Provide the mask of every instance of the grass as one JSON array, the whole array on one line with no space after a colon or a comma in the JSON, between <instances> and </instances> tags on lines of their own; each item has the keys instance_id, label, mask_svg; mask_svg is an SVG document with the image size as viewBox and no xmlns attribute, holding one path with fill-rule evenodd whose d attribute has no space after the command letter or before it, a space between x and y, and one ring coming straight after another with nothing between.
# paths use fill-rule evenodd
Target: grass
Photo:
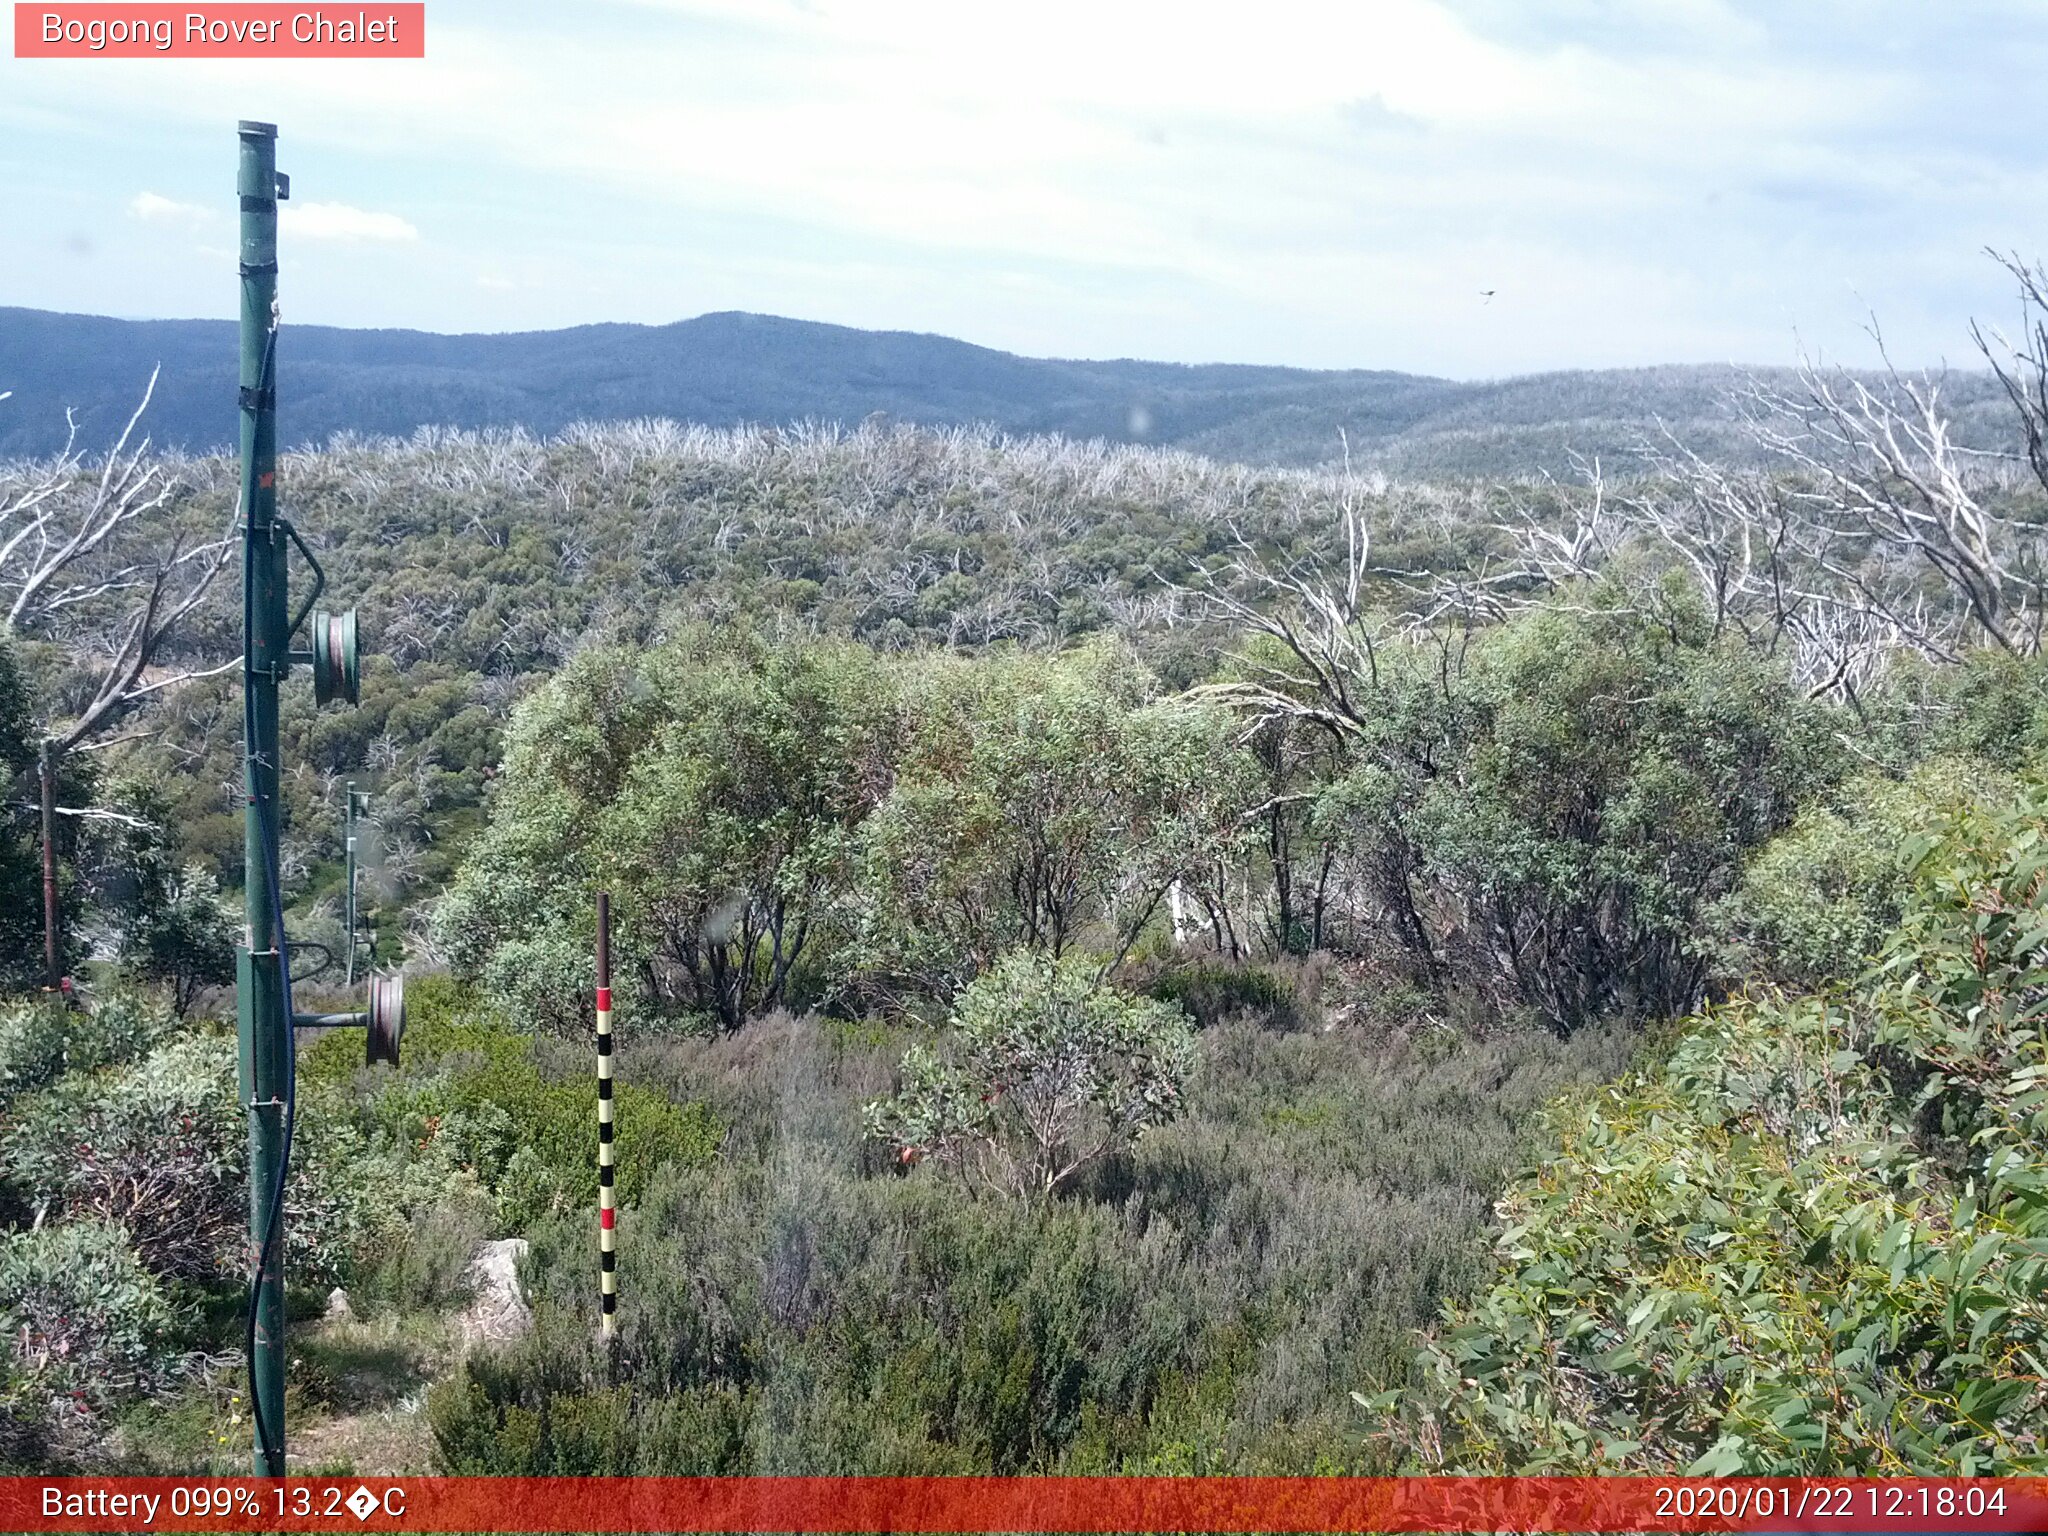
<instances>
[{"instance_id":1,"label":"grass","mask_svg":"<svg viewBox=\"0 0 2048 1536\"><path fill-rule=\"evenodd\" d=\"M461 1351L452 1320L439 1310L389 1310L362 1321L305 1320L293 1324L286 1380L289 1461L293 1475L418 1474L432 1471L432 1439L423 1409L429 1387L452 1370ZM162 1398L139 1403L122 1416L117 1432L98 1459L103 1470L129 1475L244 1476L248 1471L251 1435L244 1376L238 1359Z\"/></svg>"},{"instance_id":2,"label":"grass","mask_svg":"<svg viewBox=\"0 0 2048 1536\"><path fill-rule=\"evenodd\" d=\"M1619 1071L1631 1045L1623 1033L1503 1029L1483 1040L1436 1026L1285 1029L1244 1017L1207 1029L1187 1113L1046 1207L973 1195L928 1166L905 1175L859 1129L860 1104L889 1090L908 1033L776 1017L722 1041L646 1041L636 1049L635 1075L679 1100L707 1102L727 1132L716 1164L660 1174L621 1228L622 1347L615 1376L595 1354L589 1235L582 1222L552 1223L532 1233L538 1337L506 1355L478 1363L433 1398L434 1425L453 1470L548 1473L1318 1472L1378 1469L1352 1396L1404 1380L1422 1326L1481 1269L1481 1237L1536 1106Z\"/></svg>"},{"instance_id":3,"label":"grass","mask_svg":"<svg viewBox=\"0 0 2048 1536\"><path fill-rule=\"evenodd\" d=\"M1617 1074L1635 1042L1626 1031L1587 1030L1566 1041L1535 1025L1452 1023L1333 968L1261 1011L1234 1001L1203 1031L1185 1116L1092 1170L1048 1206L975 1194L930 1165L907 1171L861 1130L861 1106L888 1093L917 1026L776 1016L723 1039L628 1035L622 1067L653 1103L699 1105L722 1133L712 1161L678 1160L655 1172L621 1219L622 1346L615 1369L597 1353L592 1233L581 1209L529 1227L536 1337L464 1356L455 1332L456 1278L484 1228L471 1209L431 1206L353 1287L355 1318L325 1321L316 1294L296 1295L288 1392L295 1470L568 1473L1302 1473L1386 1471L1378 1441L1352 1399L1405 1381L1423 1327L1483 1272L1483 1234L1540 1105ZM123 1470L237 1472L246 1464L248 1427L238 1371L227 1370L126 1416L116 1459ZM540 1075L583 1068L539 1053Z\"/></svg>"}]
</instances>

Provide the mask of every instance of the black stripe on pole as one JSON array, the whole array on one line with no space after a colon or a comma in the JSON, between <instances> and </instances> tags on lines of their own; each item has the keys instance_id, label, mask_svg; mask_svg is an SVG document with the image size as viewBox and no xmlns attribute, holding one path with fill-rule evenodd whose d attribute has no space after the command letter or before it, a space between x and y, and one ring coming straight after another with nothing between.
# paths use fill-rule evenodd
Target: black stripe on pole
<instances>
[{"instance_id":1,"label":"black stripe on pole","mask_svg":"<svg viewBox=\"0 0 2048 1536\"><path fill-rule=\"evenodd\" d=\"M602 1310L605 1314L613 1314L616 1310L616 1295L612 1292L604 1292L601 1298Z\"/></svg>"},{"instance_id":2,"label":"black stripe on pole","mask_svg":"<svg viewBox=\"0 0 2048 1536\"><path fill-rule=\"evenodd\" d=\"M611 1060L613 1046L610 1019L611 999L610 912L608 891L596 892L596 1001L599 1005L597 1034L599 1113L598 1175L599 1181L602 1335L608 1344L616 1342L615 1299L616 1277L612 1099Z\"/></svg>"}]
</instances>

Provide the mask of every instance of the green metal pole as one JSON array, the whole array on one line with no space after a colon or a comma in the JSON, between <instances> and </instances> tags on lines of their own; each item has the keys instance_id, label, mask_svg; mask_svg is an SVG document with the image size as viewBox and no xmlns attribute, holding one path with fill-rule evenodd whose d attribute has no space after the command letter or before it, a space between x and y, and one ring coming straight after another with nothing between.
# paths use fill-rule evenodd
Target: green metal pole
<instances>
[{"instance_id":1,"label":"green metal pole","mask_svg":"<svg viewBox=\"0 0 2048 1536\"><path fill-rule=\"evenodd\" d=\"M346 788L345 853L346 859L346 932L347 957L345 967L345 983L352 989L357 955L357 843L355 829L357 797L354 781L348 781Z\"/></svg>"},{"instance_id":2,"label":"green metal pole","mask_svg":"<svg viewBox=\"0 0 2048 1536\"><path fill-rule=\"evenodd\" d=\"M240 451L244 544L245 643L246 941L238 957L240 1084L249 1119L252 1246L260 1253L269 1228L272 1197L283 1149L286 1048L282 969L274 913L271 844L276 835L279 779L278 687L288 669L286 550L276 520L274 358L277 289L275 127L244 121L239 126L240 266ZM264 1267L256 1298L251 1368L256 1424L255 1473L284 1476L284 1316L280 1230L275 1261Z\"/></svg>"}]
</instances>

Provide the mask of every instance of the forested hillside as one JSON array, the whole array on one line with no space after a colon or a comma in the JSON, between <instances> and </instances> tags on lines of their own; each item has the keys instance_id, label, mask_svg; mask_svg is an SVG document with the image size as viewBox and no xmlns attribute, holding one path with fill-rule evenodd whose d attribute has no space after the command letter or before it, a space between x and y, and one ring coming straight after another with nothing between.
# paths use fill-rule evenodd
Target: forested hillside
<instances>
[{"instance_id":1,"label":"forested hillside","mask_svg":"<svg viewBox=\"0 0 2048 1536\"><path fill-rule=\"evenodd\" d=\"M1354 464L1402 476L1515 476L1559 468L1572 450L1623 467L1639 462L1640 443L1668 427L1709 457L1750 462L1757 456L1724 397L1745 376L1730 367L1668 367L1460 382L1390 372L1025 358L937 336L864 330L733 312L662 326L603 325L540 333L460 336L293 326L282 332L283 442L320 446L337 433L408 436L420 427L513 428L548 436L579 422L659 417L712 426L861 421L875 413L926 426L985 425L1014 433L1161 445L1248 464L1311 466L1338 462L1348 441ZM143 381L163 369L151 427L160 445L202 452L231 442L237 352L231 321L133 321L0 308L0 379L18 393L0 412L0 454L47 454L63 446L66 407L77 407L91 443L118 429ZM1980 372L1955 378L1948 400L1965 443L2001 447L2011 439L1994 380ZM1764 369L1766 380L1783 386L1784 371Z\"/></svg>"},{"instance_id":2,"label":"forested hillside","mask_svg":"<svg viewBox=\"0 0 2048 1536\"><path fill-rule=\"evenodd\" d=\"M1753 396L1739 456L1672 445L1628 474L1561 461L1556 482L1243 467L1170 450L904 425L719 429L658 423L340 441L281 463L284 507L369 636L360 709L287 692L285 881L303 997L335 1005L342 788L366 789L376 961L413 969L414 1024L400 1066L364 1066L360 1036L304 1041L290 1215L296 1465L510 1473L1342 1472L1395 1470L2039 1471L2042 1100L2045 459L1976 455L1922 383L1808 371ZM140 450L0 468L0 506L16 531L0 677L7 1004L0 1008L0 1461L26 1468L229 1469L247 1455L238 1361L247 1169L228 994L241 852L236 593L218 571L235 488L230 463ZM593 1277L592 896L615 906L621 1339L599 1343ZM531 1326L483 1338L464 1312L481 1243L519 1238ZM72 1008L42 992L38 795L48 782ZM2020 350L2002 431L2041 444L2048 357Z\"/></svg>"}]
</instances>

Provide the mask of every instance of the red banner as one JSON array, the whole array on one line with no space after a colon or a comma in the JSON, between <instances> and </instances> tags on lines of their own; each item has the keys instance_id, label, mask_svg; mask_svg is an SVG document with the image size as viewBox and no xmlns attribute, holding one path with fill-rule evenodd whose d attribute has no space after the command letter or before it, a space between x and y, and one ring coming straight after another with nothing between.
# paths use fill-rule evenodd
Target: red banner
<instances>
[{"instance_id":1,"label":"red banner","mask_svg":"<svg viewBox=\"0 0 2048 1536\"><path fill-rule=\"evenodd\" d=\"M367 1478L336 1479L0 1478L0 1529L18 1532L300 1531L545 1532L1439 1532L1470 1531L1645 1532L1933 1532L2048 1531L2048 1479L1322 1478Z\"/></svg>"},{"instance_id":2,"label":"red banner","mask_svg":"<svg viewBox=\"0 0 2048 1536\"><path fill-rule=\"evenodd\" d=\"M365 6L254 3L204 3L196 5L93 3L20 3L14 5L14 51L17 58L423 58L425 54L425 3L375 3Z\"/></svg>"}]
</instances>

